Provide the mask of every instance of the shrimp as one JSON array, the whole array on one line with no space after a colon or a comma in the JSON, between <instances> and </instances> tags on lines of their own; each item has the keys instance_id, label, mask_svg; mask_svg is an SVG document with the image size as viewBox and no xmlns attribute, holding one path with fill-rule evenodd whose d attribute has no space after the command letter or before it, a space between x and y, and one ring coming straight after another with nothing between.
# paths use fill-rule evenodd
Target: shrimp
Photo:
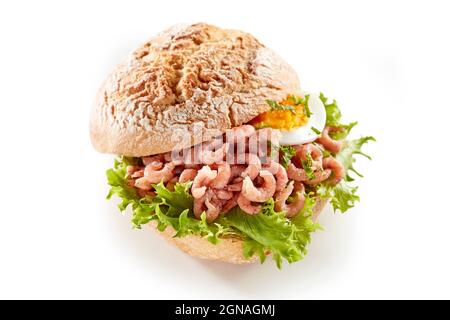
<instances>
[{"instance_id":1,"label":"shrimp","mask_svg":"<svg viewBox=\"0 0 450 320\"><path fill-rule=\"evenodd\" d=\"M144 170L139 166L128 166L127 169L127 175L132 178L140 178L144 176Z\"/></svg>"},{"instance_id":2,"label":"shrimp","mask_svg":"<svg viewBox=\"0 0 450 320\"><path fill-rule=\"evenodd\" d=\"M339 161L332 157L328 157L323 160L323 167L331 170L333 174L331 178L330 182L334 185L338 184L343 178L345 175L345 169L341 163Z\"/></svg>"},{"instance_id":3,"label":"shrimp","mask_svg":"<svg viewBox=\"0 0 450 320\"><path fill-rule=\"evenodd\" d=\"M150 191L141 189L137 189L137 194L138 192L139 197L143 198L148 196L149 197L155 197L156 195L156 193L154 191Z\"/></svg>"},{"instance_id":4,"label":"shrimp","mask_svg":"<svg viewBox=\"0 0 450 320\"><path fill-rule=\"evenodd\" d=\"M280 130L269 128L264 128L256 131L256 136L260 143L265 143L269 141L273 143L274 144L278 145L282 135L280 131Z\"/></svg>"},{"instance_id":5,"label":"shrimp","mask_svg":"<svg viewBox=\"0 0 450 320\"><path fill-rule=\"evenodd\" d=\"M260 205L253 205L250 200L243 196L242 192L238 197L237 199L237 203L242 210L248 214L253 215L255 215L261 212L262 208L262 206Z\"/></svg>"},{"instance_id":6,"label":"shrimp","mask_svg":"<svg viewBox=\"0 0 450 320\"><path fill-rule=\"evenodd\" d=\"M323 170L319 170L314 172L314 178L309 180L303 181L303 183L307 185L314 186L326 180L330 177L331 173L331 170L329 169L325 169Z\"/></svg>"},{"instance_id":7,"label":"shrimp","mask_svg":"<svg viewBox=\"0 0 450 320\"><path fill-rule=\"evenodd\" d=\"M274 195L276 188L276 181L273 175L269 171L265 170L261 170L259 175L263 180L262 184L260 188L255 187L249 176L244 179L241 193L244 197L250 201L257 202L264 202L270 199Z\"/></svg>"},{"instance_id":8,"label":"shrimp","mask_svg":"<svg viewBox=\"0 0 450 320\"><path fill-rule=\"evenodd\" d=\"M172 163L166 163L163 168L159 164L156 166L152 163L145 167L144 172L144 177L140 178L136 180L136 185L139 188L148 188L149 185L161 182L166 182L174 177L173 169L174 171L175 165Z\"/></svg>"},{"instance_id":9,"label":"shrimp","mask_svg":"<svg viewBox=\"0 0 450 320\"><path fill-rule=\"evenodd\" d=\"M267 164L263 165L264 169L268 171L274 175L276 179L276 191L280 191L284 189L286 186L288 182L288 176L286 170L282 165L277 162L270 160L271 161Z\"/></svg>"},{"instance_id":10,"label":"shrimp","mask_svg":"<svg viewBox=\"0 0 450 320\"><path fill-rule=\"evenodd\" d=\"M144 170L140 170L135 172L130 176L133 178L140 178L144 176Z\"/></svg>"},{"instance_id":11,"label":"shrimp","mask_svg":"<svg viewBox=\"0 0 450 320\"><path fill-rule=\"evenodd\" d=\"M230 200L233 196L233 192L228 190L214 190L214 192L218 199L223 200Z\"/></svg>"},{"instance_id":12,"label":"shrimp","mask_svg":"<svg viewBox=\"0 0 450 320\"><path fill-rule=\"evenodd\" d=\"M177 151L172 151L174 152L170 152L163 154L163 158L165 162L172 162L176 165L178 166L183 164L183 159Z\"/></svg>"},{"instance_id":13,"label":"shrimp","mask_svg":"<svg viewBox=\"0 0 450 320\"><path fill-rule=\"evenodd\" d=\"M152 183L148 181L149 180L145 177L143 177L136 179L136 181L134 182L134 186L139 189L143 190L148 191L153 189Z\"/></svg>"},{"instance_id":14,"label":"shrimp","mask_svg":"<svg viewBox=\"0 0 450 320\"><path fill-rule=\"evenodd\" d=\"M313 144L309 144L303 145L301 149L299 151L300 159L302 162L307 161L309 157L311 157L313 161L311 165L311 169L314 170L321 169L322 167L322 153L321 149Z\"/></svg>"},{"instance_id":15,"label":"shrimp","mask_svg":"<svg viewBox=\"0 0 450 320\"><path fill-rule=\"evenodd\" d=\"M228 183L231 176L231 168L229 164L228 163L224 163L222 164L218 164L217 167L217 177L213 180L211 181L210 186L213 188L219 189L223 189Z\"/></svg>"},{"instance_id":16,"label":"shrimp","mask_svg":"<svg viewBox=\"0 0 450 320\"><path fill-rule=\"evenodd\" d=\"M308 180L308 177L305 170L301 168L297 168L293 163L289 163L287 170L288 179L298 181L300 182Z\"/></svg>"},{"instance_id":17,"label":"shrimp","mask_svg":"<svg viewBox=\"0 0 450 320\"><path fill-rule=\"evenodd\" d=\"M206 214L206 219L208 223L212 222L217 218L221 211L222 207L221 203L215 198L213 193L207 191L202 197L198 198L194 198L194 204L193 206L194 216L199 219L204 211Z\"/></svg>"},{"instance_id":18,"label":"shrimp","mask_svg":"<svg viewBox=\"0 0 450 320\"><path fill-rule=\"evenodd\" d=\"M237 205L238 205L237 198L238 200L239 195L240 194L236 193L232 196L232 198L228 200L224 200L222 203L222 213L226 213L230 211L232 209Z\"/></svg>"},{"instance_id":19,"label":"shrimp","mask_svg":"<svg viewBox=\"0 0 450 320\"><path fill-rule=\"evenodd\" d=\"M246 152L256 154L261 158L265 158L269 155L270 151L269 142L274 145L278 145L281 138L281 134L279 130L268 128L264 128L256 131L249 139L248 144L246 147Z\"/></svg>"},{"instance_id":20,"label":"shrimp","mask_svg":"<svg viewBox=\"0 0 450 320\"><path fill-rule=\"evenodd\" d=\"M236 178L241 177L241 175L244 171L246 169L245 166L241 165L231 165L230 170L231 168L230 175L230 180L234 180Z\"/></svg>"},{"instance_id":21,"label":"shrimp","mask_svg":"<svg viewBox=\"0 0 450 320\"><path fill-rule=\"evenodd\" d=\"M141 170L141 167L139 166L133 166L129 165L131 166L127 166L126 171L127 169L127 175L131 176L134 173Z\"/></svg>"},{"instance_id":22,"label":"shrimp","mask_svg":"<svg viewBox=\"0 0 450 320\"><path fill-rule=\"evenodd\" d=\"M186 169L181 172L179 180L180 183L185 183L189 181L193 181L197 174L198 170L194 169Z\"/></svg>"},{"instance_id":23,"label":"shrimp","mask_svg":"<svg viewBox=\"0 0 450 320\"><path fill-rule=\"evenodd\" d=\"M151 161L153 162L149 162L146 166L145 168L149 173L149 169L151 171L157 171L162 169L164 164L163 162L159 161ZM145 175L145 172L144 173Z\"/></svg>"},{"instance_id":24,"label":"shrimp","mask_svg":"<svg viewBox=\"0 0 450 320\"><path fill-rule=\"evenodd\" d=\"M203 148L202 144L198 144L194 146L193 147L184 149L180 152L182 154L176 157L178 158L182 158L181 162L183 162L184 163L186 167L190 167L190 168L198 166L201 162L201 156L202 148Z\"/></svg>"},{"instance_id":25,"label":"shrimp","mask_svg":"<svg viewBox=\"0 0 450 320\"><path fill-rule=\"evenodd\" d=\"M203 167L202 166L201 164L185 164L184 167L186 169L194 169L198 171L199 170Z\"/></svg>"},{"instance_id":26,"label":"shrimp","mask_svg":"<svg viewBox=\"0 0 450 320\"><path fill-rule=\"evenodd\" d=\"M220 147L214 151L208 149L212 146L214 145L212 144L207 144L202 148L201 155L201 162L204 164L210 165L216 163L223 163L223 160L228 151L230 145L227 142Z\"/></svg>"},{"instance_id":27,"label":"shrimp","mask_svg":"<svg viewBox=\"0 0 450 320\"><path fill-rule=\"evenodd\" d=\"M157 183L161 181L166 182L171 179L174 175L173 171L175 168L175 164L171 163L167 163L163 165L161 162L157 162L155 161L146 166L144 170L144 177L146 178L153 183Z\"/></svg>"},{"instance_id":28,"label":"shrimp","mask_svg":"<svg viewBox=\"0 0 450 320\"><path fill-rule=\"evenodd\" d=\"M160 155L156 155L144 157L142 159L144 166L146 166L151 163L154 162L164 162L164 155L162 154L158 154Z\"/></svg>"},{"instance_id":29,"label":"shrimp","mask_svg":"<svg viewBox=\"0 0 450 320\"><path fill-rule=\"evenodd\" d=\"M198 198L194 198L193 208L194 214L194 215L198 220L201 216L201 215L205 210L205 205L206 195L202 195L204 196Z\"/></svg>"},{"instance_id":30,"label":"shrimp","mask_svg":"<svg viewBox=\"0 0 450 320\"><path fill-rule=\"evenodd\" d=\"M244 181L240 181L232 184L227 185L226 188L229 191L236 192L240 192L242 190L243 182Z\"/></svg>"},{"instance_id":31,"label":"shrimp","mask_svg":"<svg viewBox=\"0 0 450 320\"><path fill-rule=\"evenodd\" d=\"M214 221L219 215L221 211L222 207L221 203L217 201L214 197L206 197L205 203L206 209L207 207L206 214L206 219L208 223L210 223Z\"/></svg>"},{"instance_id":32,"label":"shrimp","mask_svg":"<svg viewBox=\"0 0 450 320\"><path fill-rule=\"evenodd\" d=\"M291 181L288 185L284 190L278 192L275 196L275 207L276 211L280 211L285 212L286 217L290 218L298 214L303 208L305 203L304 188L303 184L297 184L294 189L294 181ZM288 204L286 202L295 189L296 197L294 201Z\"/></svg>"},{"instance_id":33,"label":"shrimp","mask_svg":"<svg viewBox=\"0 0 450 320\"><path fill-rule=\"evenodd\" d=\"M255 133L255 129L253 126L249 125L244 125L230 129L226 131L225 136L226 142L233 144L239 143L250 137Z\"/></svg>"},{"instance_id":34,"label":"shrimp","mask_svg":"<svg viewBox=\"0 0 450 320\"><path fill-rule=\"evenodd\" d=\"M261 162L258 156L254 154L248 153L246 154L245 155L245 163L249 165L248 166L241 174L241 178L242 176L244 178L248 176L251 180L255 179L258 175L260 170L261 170Z\"/></svg>"},{"instance_id":35,"label":"shrimp","mask_svg":"<svg viewBox=\"0 0 450 320\"><path fill-rule=\"evenodd\" d=\"M341 150L344 141L340 141L332 139L329 135L329 133L342 131L342 129L341 128L331 127L326 127L323 131L321 135L316 141L321 144L325 147L325 149L329 150L330 152L337 153Z\"/></svg>"},{"instance_id":36,"label":"shrimp","mask_svg":"<svg viewBox=\"0 0 450 320\"><path fill-rule=\"evenodd\" d=\"M168 189L171 191L174 191L175 184L179 182L179 177L175 177L173 178L167 182L166 187Z\"/></svg>"},{"instance_id":37,"label":"shrimp","mask_svg":"<svg viewBox=\"0 0 450 320\"><path fill-rule=\"evenodd\" d=\"M195 178L194 179L193 184L191 189L191 193L194 198L201 198L206 192L206 185L208 185L211 181L215 179L217 175L217 171L215 170L211 170L210 166L205 166L200 170L199 170Z\"/></svg>"}]
</instances>

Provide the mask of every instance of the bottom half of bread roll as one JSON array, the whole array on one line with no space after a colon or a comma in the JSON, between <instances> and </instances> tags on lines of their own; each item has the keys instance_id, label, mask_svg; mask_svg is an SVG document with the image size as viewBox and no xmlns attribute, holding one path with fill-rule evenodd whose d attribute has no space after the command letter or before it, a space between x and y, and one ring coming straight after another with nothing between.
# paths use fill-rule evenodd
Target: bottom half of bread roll
<instances>
[{"instance_id":1,"label":"bottom half of bread roll","mask_svg":"<svg viewBox=\"0 0 450 320\"><path fill-rule=\"evenodd\" d=\"M191 235L183 237L175 237L176 233L172 227L168 227L165 231L161 232L157 229L157 222L151 222L148 226L162 236L166 241L174 245L186 253L194 257L208 260L217 261L235 264L248 264L258 262L260 258L256 255L250 258L243 257L243 240L236 237L229 237L221 238L220 243L216 244L211 243L203 237L196 235ZM329 200L325 199L317 199L317 200L313 209L313 220L315 221L323 210ZM266 253L270 256L270 251Z\"/></svg>"}]
</instances>

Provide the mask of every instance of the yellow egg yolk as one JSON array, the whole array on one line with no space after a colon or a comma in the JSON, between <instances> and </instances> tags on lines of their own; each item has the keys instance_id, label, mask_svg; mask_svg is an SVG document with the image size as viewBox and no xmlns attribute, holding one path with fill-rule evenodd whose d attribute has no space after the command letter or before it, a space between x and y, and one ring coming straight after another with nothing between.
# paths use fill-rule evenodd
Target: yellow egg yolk
<instances>
[{"instance_id":1,"label":"yellow egg yolk","mask_svg":"<svg viewBox=\"0 0 450 320\"><path fill-rule=\"evenodd\" d=\"M292 96L288 96L283 100L278 103L281 106L291 106L294 110L271 110L263 113L259 115L255 118L250 121L250 124L258 128L268 127L287 131L296 128L300 127L304 125L308 122L308 118L305 112L304 105L300 104L296 104L296 99Z\"/></svg>"}]
</instances>

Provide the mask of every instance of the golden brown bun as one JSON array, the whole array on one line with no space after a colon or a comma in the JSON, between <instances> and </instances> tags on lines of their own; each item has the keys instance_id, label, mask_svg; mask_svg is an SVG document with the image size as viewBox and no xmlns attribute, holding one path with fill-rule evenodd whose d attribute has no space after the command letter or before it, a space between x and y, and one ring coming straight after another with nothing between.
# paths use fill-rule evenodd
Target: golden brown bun
<instances>
[{"instance_id":1,"label":"golden brown bun","mask_svg":"<svg viewBox=\"0 0 450 320\"><path fill-rule=\"evenodd\" d=\"M207 240L196 235L192 235L178 238L179 237L174 238L175 231L170 226L163 232L158 231L156 228L157 223L153 220L150 224L151 228L154 229L165 238L168 242L173 244L188 254L195 257L209 260L220 261L235 264L244 264L253 263L259 260L259 257L254 256L250 259L246 259L243 255L243 241L238 239L232 238L221 239L220 243L216 245L212 244ZM314 213L313 218L315 221L327 203L327 200L322 199L318 199L313 210Z\"/></svg>"},{"instance_id":2,"label":"golden brown bun","mask_svg":"<svg viewBox=\"0 0 450 320\"><path fill-rule=\"evenodd\" d=\"M299 82L295 71L275 53L263 45L251 35L240 31L222 29L206 24L195 24L187 26L175 26L146 42L117 67L106 80L99 91L91 114L90 129L92 142L97 151L131 156L143 156L171 151L176 148L188 147L207 140L221 134L227 129L247 122L268 109L265 99L279 100L291 93L299 92Z\"/></svg>"}]
</instances>

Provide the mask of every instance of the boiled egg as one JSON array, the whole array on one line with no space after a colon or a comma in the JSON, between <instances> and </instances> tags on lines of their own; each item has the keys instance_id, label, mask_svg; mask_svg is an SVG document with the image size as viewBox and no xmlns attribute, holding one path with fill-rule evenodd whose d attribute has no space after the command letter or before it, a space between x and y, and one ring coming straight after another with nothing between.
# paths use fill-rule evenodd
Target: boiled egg
<instances>
[{"instance_id":1,"label":"boiled egg","mask_svg":"<svg viewBox=\"0 0 450 320\"><path fill-rule=\"evenodd\" d=\"M280 130L281 134L280 145L296 145L308 143L316 140L325 127L326 121L326 113L324 105L317 94L311 94L305 93L301 99L293 96L289 96L279 103L275 104L276 108L272 108L272 110L264 113L252 120L251 124L257 128L265 127L269 127ZM306 103L305 95L310 95Z\"/></svg>"}]
</instances>

